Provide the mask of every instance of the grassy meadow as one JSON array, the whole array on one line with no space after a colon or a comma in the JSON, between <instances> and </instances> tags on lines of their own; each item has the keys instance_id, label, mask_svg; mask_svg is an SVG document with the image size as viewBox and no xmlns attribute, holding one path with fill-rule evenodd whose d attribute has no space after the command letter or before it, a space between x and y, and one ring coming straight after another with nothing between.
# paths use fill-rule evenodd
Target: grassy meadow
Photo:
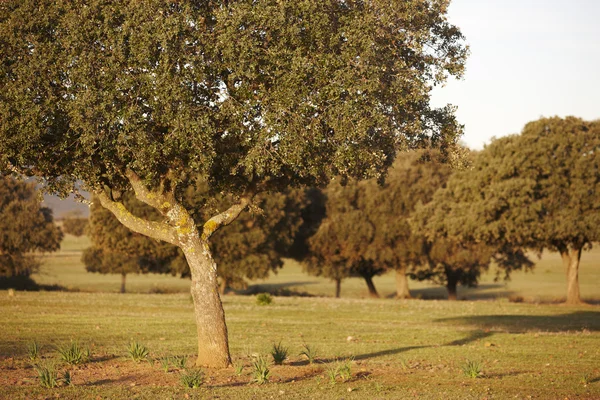
<instances>
[{"instance_id":1,"label":"grassy meadow","mask_svg":"<svg viewBox=\"0 0 600 400\"><path fill-rule=\"evenodd\" d=\"M559 256L546 253L532 274L517 273L509 283L494 282L492 274L486 275L478 289L459 288L459 296L466 301L445 302L445 290L430 284L411 282L414 295L423 299L401 301L389 299L394 293L394 276L389 274L374 280L383 299L366 299L365 283L355 278L342 282L342 299L332 299L333 283L305 275L297 264L288 261L281 272L265 281L251 282L250 292L268 291L288 294L274 297L272 305L258 305L255 296L229 295L223 297L234 367L220 371L204 370L204 384L198 389L185 388L180 381L184 369L163 363L166 357L189 356L187 366L191 368L197 347L192 306L186 280L156 275L128 277L128 294L119 294L120 277L85 273L79 259L80 250L87 245L86 239L66 238L62 251L47 258L43 269L34 278L40 285L59 285L70 291L0 292L0 398L181 399L195 398L218 399L402 399L407 398L430 399L600 399L600 310L597 305L567 306L555 303L564 295L565 285ZM52 389L42 388L28 358L27 345L33 341L40 343L42 360L55 363L56 370L71 372L72 385ZM600 250L583 254L580 280L583 297L595 303L600 297ZM257 354L268 357L273 345L280 343L290 351L283 366L270 364L270 382L262 385L252 382L252 361ZM91 348L91 359L82 365L70 366L61 361L56 348L75 341ZM148 347L148 361L137 363L128 358L127 347L134 340ZM315 362L311 364L300 354L305 344L316 350ZM345 366L351 368L348 379L330 379L334 370ZM470 360L475 379L463 372ZM510 302L521 296L525 302Z\"/></svg>"}]
</instances>

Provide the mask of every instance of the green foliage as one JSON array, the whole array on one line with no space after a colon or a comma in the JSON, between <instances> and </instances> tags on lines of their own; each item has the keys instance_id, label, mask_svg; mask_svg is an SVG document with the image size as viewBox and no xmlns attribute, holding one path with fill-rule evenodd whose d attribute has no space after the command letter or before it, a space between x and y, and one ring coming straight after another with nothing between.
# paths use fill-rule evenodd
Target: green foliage
<instances>
[{"instance_id":1,"label":"green foliage","mask_svg":"<svg viewBox=\"0 0 600 400\"><path fill-rule=\"evenodd\" d=\"M74 217L63 218L62 228L65 233L70 234L77 237L83 236L86 232L88 225L88 218Z\"/></svg>"},{"instance_id":2,"label":"green foliage","mask_svg":"<svg viewBox=\"0 0 600 400\"><path fill-rule=\"evenodd\" d=\"M128 349L128 353L131 359L135 362L139 362L147 359L149 352L148 348L136 341L129 343Z\"/></svg>"},{"instance_id":3,"label":"green foliage","mask_svg":"<svg viewBox=\"0 0 600 400\"><path fill-rule=\"evenodd\" d=\"M76 365L81 364L86 362L90 360L91 355L89 347L85 347L80 345L77 341L73 341L68 344L56 347L63 361L71 365Z\"/></svg>"},{"instance_id":4,"label":"green foliage","mask_svg":"<svg viewBox=\"0 0 600 400\"><path fill-rule=\"evenodd\" d=\"M282 343L280 342L277 344L273 344L273 349L272 347L271 353L273 360L276 365L281 365L288 357L288 349L280 344Z\"/></svg>"},{"instance_id":5,"label":"green foliage","mask_svg":"<svg viewBox=\"0 0 600 400\"><path fill-rule=\"evenodd\" d=\"M190 369L192 370L187 370L182 373L180 378L183 386L189 388L199 388L204 382L204 374L202 370L198 369Z\"/></svg>"},{"instance_id":6,"label":"green foliage","mask_svg":"<svg viewBox=\"0 0 600 400\"><path fill-rule=\"evenodd\" d=\"M63 236L62 232L54 223L51 210L41 206L41 198L33 183L26 183L20 180L0 174L0 233L0 277L12 278L27 277L39 269L39 258L33 253L52 252L60 249L60 242Z\"/></svg>"},{"instance_id":7,"label":"green foliage","mask_svg":"<svg viewBox=\"0 0 600 400\"><path fill-rule=\"evenodd\" d=\"M378 175L388 165L399 145L415 145L434 142L453 143L457 133L452 108L432 109L429 104L431 86L445 81L448 75L461 76L468 51L459 30L446 21L446 2L397 1L390 3L375 3L370 7L335 1L228 2L227 6L211 2L170 5L158 0L150 0L142 7L124 2L117 6L99 1L41 2L5 1L0 9L1 60L0 113L0 163L47 178L51 188L66 189L79 178L94 188L108 187L121 190L127 186L126 168L134 168L148 184L158 187L162 178L169 177L174 184L199 178L227 191L242 192L253 177L275 186L289 182L322 183L336 175L360 177Z\"/></svg>"},{"instance_id":8,"label":"green foliage","mask_svg":"<svg viewBox=\"0 0 600 400\"><path fill-rule=\"evenodd\" d=\"M309 363L309 364L313 364L315 360L317 355L317 351L315 347L305 343L304 342L302 352L301 350L300 355L306 357Z\"/></svg>"},{"instance_id":9,"label":"green foliage","mask_svg":"<svg viewBox=\"0 0 600 400\"><path fill-rule=\"evenodd\" d=\"M267 360L263 356L259 355L252 360L252 382L260 384L264 384L269 382L270 375L270 371Z\"/></svg>"},{"instance_id":10,"label":"green foliage","mask_svg":"<svg viewBox=\"0 0 600 400\"><path fill-rule=\"evenodd\" d=\"M43 364L37 364L33 366L37 374L40 381L40 385L46 388L54 388L58 386L60 381L57 371L54 364L48 363Z\"/></svg>"},{"instance_id":11,"label":"green foliage","mask_svg":"<svg viewBox=\"0 0 600 400\"><path fill-rule=\"evenodd\" d=\"M27 352L29 360L33 362L34 361L38 359L40 355L41 346L35 340L30 342L27 345Z\"/></svg>"},{"instance_id":12,"label":"green foliage","mask_svg":"<svg viewBox=\"0 0 600 400\"><path fill-rule=\"evenodd\" d=\"M258 293L260 294L256 295L256 303L259 305L264 306L269 305L271 304L273 300L271 295L268 293Z\"/></svg>"},{"instance_id":13,"label":"green foliage","mask_svg":"<svg viewBox=\"0 0 600 400\"><path fill-rule=\"evenodd\" d=\"M463 364L461 368L463 372L464 375L470 378L477 378L482 376L482 365L481 363L477 361L467 360L465 364Z\"/></svg>"}]
</instances>

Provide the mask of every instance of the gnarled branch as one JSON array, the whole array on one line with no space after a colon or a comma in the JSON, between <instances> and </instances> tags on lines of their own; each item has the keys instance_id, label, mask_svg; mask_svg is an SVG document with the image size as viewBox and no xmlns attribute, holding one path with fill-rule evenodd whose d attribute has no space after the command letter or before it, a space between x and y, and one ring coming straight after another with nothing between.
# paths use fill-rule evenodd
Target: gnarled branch
<instances>
[{"instance_id":1,"label":"gnarled branch","mask_svg":"<svg viewBox=\"0 0 600 400\"><path fill-rule=\"evenodd\" d=\"M229 224L235 220L240 214L251 202L255 192L251 191L241 197L238 203L234 204L225 211L209 219L203 226L202 235L202 239L206 241L221 227Z\"/></svg>"},{"instance_id":2,"label":"gnarled branch","mask_svg":"<svg viewBox=\"0 0 600 400\"><path fill-rule=\"evenodd\" d=\"M178 245L178 239L176 229L165 223L150 221L140 218L132 214L122 203L114 201L102 190L98 190L94 192L104 207L113 213L118 220L125 226L135 232L176 245Z\"/></svg>"}]
</instances>

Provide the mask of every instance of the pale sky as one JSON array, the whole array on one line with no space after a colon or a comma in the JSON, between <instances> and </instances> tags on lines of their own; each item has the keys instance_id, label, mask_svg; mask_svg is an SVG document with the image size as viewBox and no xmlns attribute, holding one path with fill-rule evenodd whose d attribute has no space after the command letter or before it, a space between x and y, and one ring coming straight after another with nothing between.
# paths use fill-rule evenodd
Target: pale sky
<instances>
[{"instance_id":1,"label":"pale sky","mask_svg":"<svg viewBox=\"0 0 600 400\"><path fill-rule=\"evenodd\" d=\"M444 88L434 90L433 104L437 106L448 103L458 106L457 118L465 127L463 141L472 149L480 149L493 138L520 132L526 123L541 117L573 115L588 120L600 119L600 0L452 0L448 15L449 21L458 26L466 37L471 52L463 80L452 79Z\"/></svg>"}]
</instances>

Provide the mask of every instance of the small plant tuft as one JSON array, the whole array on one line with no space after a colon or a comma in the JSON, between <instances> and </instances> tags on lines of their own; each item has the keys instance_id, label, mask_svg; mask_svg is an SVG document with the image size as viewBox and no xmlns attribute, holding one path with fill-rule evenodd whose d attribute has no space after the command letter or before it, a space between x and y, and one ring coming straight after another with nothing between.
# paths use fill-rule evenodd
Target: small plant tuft
<instances>
[{"instance_id":1,"label":"small plant tuft","mask_svg":"<svg viewBox=\"0 0 600 400\"><path fill-rule=\"evenodd\" d=\"M72 384L72 378L70 373L68 370L63 373L62 381L65 386L71 386Z\"/></svg>"},{"instance_id":2,"label":"small plant tuft","mask_svg":"<svg viewBox=\"0 0 600 400\"><path fill-rule=\"evenodd\" d=\"M353 357L352 357L342 362L338 362L334 364L329 366L326 371L326 374L332 384L335 384L337 381L337 377L340 377L343 382L349 381L352 377L352 373L351 373Z\"/></svg>"},{"instance_id":3,"label":"small plant tuft","mask_svg":"<svg viewBox=\"0 0 600 400\"><path fill-rule=\"evenodd\" d=\"M341 363L340 364L338 368L338 374L342 380L342 381L346 382L350 380L352 376L351 370L353 358L350 358Z\"/></svg>"},{"instance_id":4,"label":"small plant tuft","mask_svg":"<svg viewBox=\"0 0 600 400\"><path fill-rule=\"evenodd\" d=\"M50 364L48 363L44 364L38 364L33 366L36 371L40 380L41 387L51 388L58 387L59 381L58 374L54 365L55 364Z\"/></svg>"},{"instance_id":5,"label":"small plant tuft","mask_svg":"<svg viewBox=\"0 0 600 400\"><path fill-rule=\"evenodd\" d=\"M188 357L186 356L176 356L171 358L171 361L174 367L179 369L182 370L186 368L187 360L188 362Z\"/></svg>"},{"instance_id":6,"label":"small plant tuft","mask_svg":"<svg viewBox=\"0 0 600 400\"><path fill-rule=\"evenodd\" d=\"M256 298L257 304L263 306L271 304L273 300L271 295L268 293L261 293L256 296Z\"/></svg>"},{"instance_id":7,"label":"small plant tuft","mask_svg":"<svg viewBox=\"0 0 600 400\"><path fill-rule=\"evenodd\" d=\"M204 380L204 373L199 369L193 369L191 370L187 370L181 374L181 382L184 387L193 388L199 388L203 384Z\"/></svg>"},{"instance_id":8,"label":"small plant tuft","mask_svg":"<svg viewBox=\"0 0 600 400\"><path fill-rule=\"evenodd\" d=\"M280 341L279 344L274 344L271 353L273 360L276 365L281 365L288 357L288 349L282 346Z\"/></svg>"},{"instance_id":9,"label":"small plant tuft","mask_svg":"<svg viewBox=\"0 0 600 400\"><path fill-rule=\"evenodd\" d=\"M253 370L252 372L253 382L260 384L268 383L270 376L270 370L267 362L265 358L260 355L253 360L252 365Z\"/></svg>"},{"instance_id":10,"label":"small plant tuft","mask_svg":"<svg viewBox=\"0 0 600 400\"><path fill-rule=\"evenodd\" d=\"M136 362L139 362L148 358L149 352L148 348L138 342L131 342L129 345L128 349L128 353L132 360Z\"/></svg>"},{"instance_id":11,"label":"small plant tuft","mask_svg":"<svg viewBox=\"0 0 600 400\"><path fill-rule=\"evenodd\" d=\"M301 356L305 356L309 362L309 364L313 364L316 358L317 353L316 348L305 343L304 345L303 343L303 349L300 353Z\"/></svg>"},{"instance_id":12,"label":"small plant tuft","mask_svg":"<svg viewBox=\"0 0 600 400\"><path fill-rule=\"evenodd\" d=\"M81 346L78 342L74 341L67 345L57 347L57 350L60 354L62 360L71 365L76 365L84 363L89 361L91 354L89 348Z\"/></svg>"},{"instance_id":13,"label":"small plant tuft","mask_svg":"<svg viewBox=\"0 0 600 400\"><path fill-rule=\"evenodd\" d=\"M462 367L463 374L468 377L473 378L477 378L481 376L482 374L482 365L480 362L476 361L467 360L467 361Z\"/></svg>"},{"instance_id":14,"label":"small plant tuft","mask_svg":"<svg viewBox=\"0 0 600 400\"><path fill-rule=\"evenodd\" d=\"M39 358L41 348L38 343L35 340L27 344L27 352L29 360L33 362Z\"/></svg>"},{"instance_id":15,"label":"small plant tuft","mask_svg":"<svg viewBox=\"0 0 600 400\"><path fill-rule=\"evenodd\" d=\"M241 376L243 374L244 366L244 365L241 361L234 364L235 373L237 376Z\"/></svg>"},{"instance_id":16,"label":"small plant tuft","mask_svg":"<svg viewBox=\"0 0 600 400\"><path fill-rule=\"evenodd\" d=\"M162 368L164 372L169 372L169 367L171 363L171 358L169 357L162 357L160 360L161 368Z\"/></svg>"}]
</instances>

